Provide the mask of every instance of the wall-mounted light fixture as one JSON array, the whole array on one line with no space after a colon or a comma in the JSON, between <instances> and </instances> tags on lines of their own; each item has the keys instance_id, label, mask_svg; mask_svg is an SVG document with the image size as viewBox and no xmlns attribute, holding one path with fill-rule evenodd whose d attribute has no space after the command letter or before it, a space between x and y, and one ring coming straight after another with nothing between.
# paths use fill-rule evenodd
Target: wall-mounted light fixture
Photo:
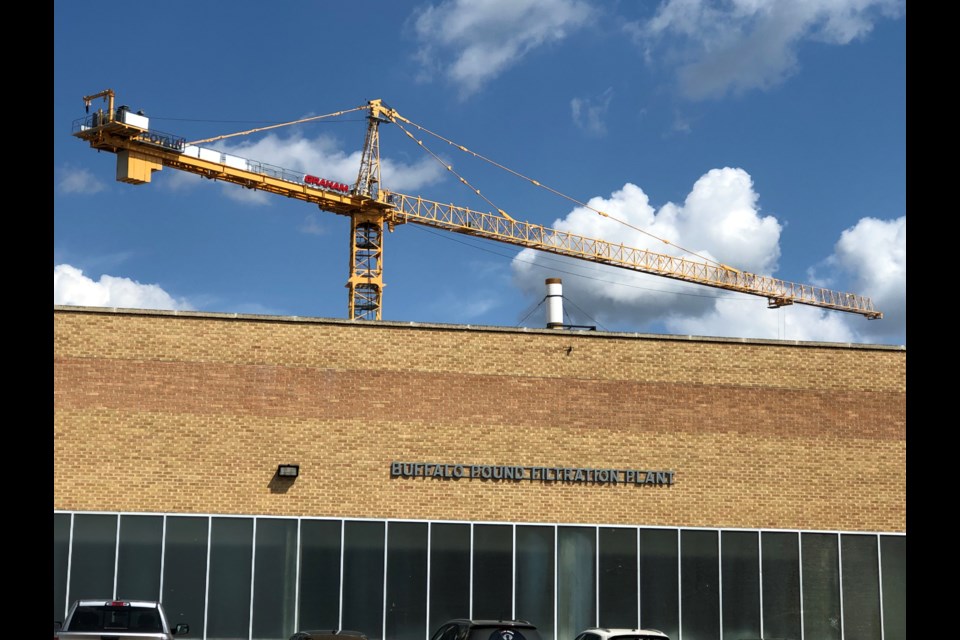
<instances>
[{"instance_id":1,"label":"wall-mounted light fixture","mask_svg":"<svg viewBox=\"0 0 960 640\"><path fill-rule=\"evenodd\" d=\"M287 478L292 479L298 477L299 473L299 465L295 464L280 464L277 469L276 476L282 478Z\"/></svg>"}]
</instances>

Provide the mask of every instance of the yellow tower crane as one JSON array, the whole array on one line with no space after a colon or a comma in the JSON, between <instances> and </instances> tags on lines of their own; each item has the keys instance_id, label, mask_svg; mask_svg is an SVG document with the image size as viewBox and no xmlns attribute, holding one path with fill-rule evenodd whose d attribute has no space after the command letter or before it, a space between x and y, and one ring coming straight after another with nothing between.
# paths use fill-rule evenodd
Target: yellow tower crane
<instances>
[{"instance_id":1,"label":"yellow tower crane","mask_svg":"<svg viewBox=\"0 0 960 640\"><path fill-rule=\"evenodd\" d=\"M92 148L117 154L116 180L132 184L150 183L152 173L166 167L316 204L322 210L351 217L348 318L381 320L383 280L383 232L408 222L606 265L766 298L770 309L795 303L858 314L870 319L882 318L868 297L753 274L703 258L697 260L658 253L517 220L491 203L497 213L482 212L390 191L381 186L379 126L383 123L394 124L432 155L421 140L417 140L407 126L426 132L453 146L607 218L612 216L503 166L413 123L378 99L348 110L192 142L151 128L145 114L131 112L127 106L114 107L115 93L109 89L83 98L88 115L73 122L73 135L88 142ZM368 111L368 122L357 181L353 186L231 155L199 145L221 139L363 110ZM482 198L486 199L448 164L443 166ZM90 113L91 101L102 98L107 106Z\"/></svg>"}]
</instances>

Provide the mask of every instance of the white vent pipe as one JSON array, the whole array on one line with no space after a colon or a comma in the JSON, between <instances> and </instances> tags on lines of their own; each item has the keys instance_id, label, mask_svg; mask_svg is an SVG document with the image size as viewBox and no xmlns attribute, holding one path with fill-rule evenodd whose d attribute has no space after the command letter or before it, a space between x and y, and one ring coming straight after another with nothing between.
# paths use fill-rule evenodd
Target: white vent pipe
<instances>
[{"instance_id":1,"label":"white vent pipe","mask_svg":"<svg viewBox=\"0 0 960 640\"><path fill-rule=\"evenodd\" d=\"M546 296L547 324L547 328L559 329L563 327L562 279L558 278L549 278L545 281L547 292Z\"/></svg>"}]
</instances>

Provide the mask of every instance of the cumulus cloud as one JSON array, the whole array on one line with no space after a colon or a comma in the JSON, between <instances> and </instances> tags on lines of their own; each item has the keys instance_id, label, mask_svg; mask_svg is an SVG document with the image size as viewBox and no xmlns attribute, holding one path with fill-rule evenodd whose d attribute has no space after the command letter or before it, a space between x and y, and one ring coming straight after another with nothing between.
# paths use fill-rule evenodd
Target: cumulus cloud
<instances>
[{"instance_id":1,"label":"cumulus cloud","mask_svg":"<svg viewBox=\"0 0 960 640\"><path fill-rule=\"evenodd\" d=\"M836 45L844 45L867 35L879 19L899 17L905 10L905 0L813 0L802 2L785 2L777 0L665 0L650 21L629 23L625 26L637 43L643 46L648 61L660 54L667 64L678 66L680 89L685 96L695 100L722 96L775 86L794 73L798 68L797 49L802 41L813 40Z\"/></svg>"},{"instance_id":2,"label":"cumulus cloud","mask_svg":"<svg viewBox=\"0 0 960 640\"><path fill-rule=\"evenodd\" d=\"M905 218L892 221L865 219L842 234L832 255L820 264L821 278L850 285L842 290L869 296L884 314L883 325L859 316L799 304L768 311L765 298L677 282L666 278L554 256L526 248L512 262L515 284L531 297L543 296L545 277L562 277L565 296L606 330L653 330L660 326L672 333L714 336L842 342L870 342L903 334L905 321ZM640 187L628 183L608 198L594 197L587 204L610 215L611 219L581 206L553 223L554 228L667 255L682 256L695 261L714 260L755 274L775 277L780 255L781 224L772 216L761 215L751 177L739 168L713 169L697 180L682 204L668 203L655 210Z\"/></svg>"},{"instance_id":3,"label":"cumulus cloud","mask_svg":"<svg viewBox=\"0 0 960 640\"><path fill-rule=\"evenodd\" d=\"M85 169L68 166L64 166L56 170L56 187L59 192L67 194L93 194L104 190L106 186L103 182L96 178L93 173Z\"/></svg>"},{"instance_id":4,"label":"cumulus cloud","mask_svg":"<svg viewBox=\"0 0 960 640\"><path fill-rule=\"evenodd\" d=\"M102 275L97 282L83 274L82 270L67 264L62 264L54 266L54 305L147 309L178 310L189 310L193 308L184 299L177 300L156 284L143 284L126 278Z\"/></svg>"},{"instance_id":5,"label":"cumulus cloud","mask_svg":"<svg viewBox=\"0 0 960 640\"><path fill-rule=\"evenodd\" d=\"M593 135L604 135L607 131L605 119L613 96L612 86L598 96L585 98L572 98L571 103L572 118L577 127Z\"/></svg>"},{"instance_id":6,"label":"cumulus cloud","mask_svg":"<svg viewBox=\"0 0 960 640\"><path fill-rule=\"evenodd\" d=\"M775 270L779 256L780 224L771 216L762 216L757 205L758 198L749 174L738 168L713 169L697 181L683 204L668 203L656 211L641 188L629 183L608 198L595 197L587 203L591 209L579 207L564 218L553 222L553 228L667 255L722 262L753 273L765 274ZM554 257L527 248L513 262L515 281L525 292L542 292L544 272L575 274L564 294L579 301L577 306L593 310L598 321L605 325L629 324L636 326L663 319L672 313L696 317L709 313L714 307L716 294L704 294L703 289L635 272ZM593 209L605 212L609 217L600 216Z\"/></svg>"},{"instance_id":7,"label":"cumulus cloud","mask_svg":"<svg viewBox=\"0 0 960 640\"><path fill-rule=\"evenodd\" d=\"M580 0L445 0L415 13L414 30L421 44L417 57L423 68L422 78L427 79L438 73L459 87L464 97L475 92L537 48L560 41L589 21L591 10L587 3Z\"/></svg>"},{"instance_id":8,"label":"cumulus cloud","mask_svg":"<svg viewBox=\"0 0 960 640\"><path fill-rule=\"evenodd\" d=\"M761 298L749 298L745 296L717 297L713 310L699 317L672 315L665 319L664 324L668 332L687 335L754 338L848 343L862 341L849 324L849 320L840 313L803 305L795 305L775 310L767 309L765 300Z\"/></svg>"},{"instance_id":9,"label":"cumulus cloud","mask_svg":"<svg viewBox=\"0 0 960 640\"><path fill-rule=\"evenodd\" d=\"M268 134L256 140L233 143L222 141L208 146L231 155L295 172L306 173L351 185L356 182L361 160L361 149L348 153L341 149L335 139L323 135L312 138L297 135L287 136ZM381 157L381 180L385 187L395 191L414 190L439 181L444 176L444 169L435 159L424 156L415 162L409 163ZM240 188L236 185L224 183L224 195L238 202L259 205L268 204L275 199L274 195L259 191ZM179 189L197 184L201 181L197 176L175 171L169 178L170 188Z\"/></svg>"},{"instance_id":10,"label":"cumulus cloud","mask_svg":"<svg viewBox=\"0 0 960 640\"><path fill-rule=\"evenodd\" d=\"M863 317L796 304L776 311L744 313L745 302L726 298L718 299L715 308L703 317L670 317L664 322L669 331L701 335L754 337L835 342L878 343L905 343L906 313L906 216L892 220L863 218L853 226L843 231L830 257L808 270L810 283L844 292L853 292L870 298L875 308L883 313L883 320L868 320Z\"/></svg>"},{"instance_id":11,"label":"cumulus cloud","mask_svg":"<svg viewBox=\"0 0 960 640\"><path fill-rule=\"evenodd\" d=\"M883 320L871 323L863 330L864 334L880 338L903 333L906 323L906 216L892 220L882 220L870 217L861 219L856 225L845 230L835 245L833 254L824 261L822 268L811 268L811 276L815 277L826 268L828 283L844 277L854 290L870 297L875 307L884 314Z\"/></svg>"}]
</instances>

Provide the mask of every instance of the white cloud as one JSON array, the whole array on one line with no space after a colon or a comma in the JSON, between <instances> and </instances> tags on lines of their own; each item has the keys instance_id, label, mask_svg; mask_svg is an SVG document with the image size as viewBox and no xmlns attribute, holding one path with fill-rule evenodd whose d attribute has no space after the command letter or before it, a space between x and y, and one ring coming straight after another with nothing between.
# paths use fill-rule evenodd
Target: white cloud
<instances>
[{"instance_id":1,"label":"white cloud","mask_svg":"<svg viewBox=\"0 0 960 640\"><path fill-rule=\"evenodd\" d=\"M842 292L853 292L870 298L875 308L883 313L882 320L867 320L863 317L801 305L795 305L774 311L745 313L745 302L720 298L711 314L698 318L671 317L664 323L669 330L699 335L736 336L836 342L877 343L905 342L906 310L906 216L894 220L862 219L854 226L842 232L832 255L820 264L819 269L810 268L811 283L830 288L837 282L847 283Z\"/></svg>"},{"instance_id":2,"label":"white cloud","mask_svg":"<svg viewBox=\"0 0 960 640\"><path fill-rule=\"evenodd\" d=\"M56 174L57 181L56 186L61 193L74 194L93 194L104 190L106 186L103 182L96 178L94 174L85 169L65 166L57 169Z\"/></svg>"},{"instance_id":3,"label":"white cloud","mask_svg":"<svg viewBox=\"0 0 960 640\"><path fill-rule=\"evenodd\" d=\"M863 331L865 335L880 337L903 334L906 323L906 216L891 220L881 220L874 218L863 218L855 225L842 233L834 248L834 253L824 262L824 266L848 277L854 290L870 297L876 308L884 314L883 320L870 323Z\"/></svg>"},{"instance_id":4,"label":"white cloud","mask_svg":"<svg viewBox=\"0 0 960 640\"><path fill-rule=\"evenodd\" d=\"M767 273L775 269L779 253L780 224L773 217L760 215L750 176L742 168L713 169L698 180L682 205L668 203L655 212L643 190L629 183L608 198L595 197L588 202L589 207L607 213L610 217L601 216L591 209L580 207L553 223L554 228L662 254L687 257L697 261L716 260L753 273ZM574 260L554 257L532 250L523 250L513 262L515 281L524 291L535 294L542 291L544 275L578 275L565 284L565 294L603 325L628 323L635 326L661 320L673 313L696 317L709 313L714 306L717 293L663 278ZM703 258L690 257L687 252L693 252Z\"/></svg>"},{"instance_id":5,"label":"white cloud","mask_svg":"<svg viewBox=\"0 0 960 640\"><path fill-rule=\"evenodd\" d=\"M607 132L605 119L613 96L612 86L599 95L591 98L572 98L571 103L572 118L576 126L594 135L603 135Z\"/></svg>"},{"instance_id":6,"label":"white cloud","mask_svg":"<svg viewBox=\"0 0 960 640\"><path fill-rule=\"evenodd\" d=\"M905 10L905 0L809 0L802 2L785 2L781 0L729 0L720 3L710 0L666 0L647 23L629 23L626 28L645 49L647 60L653 59L655 51L662 51L667 64L678 64L680 89L690 99L702 99L775 86L797 70L797 48L804 40L814 40L837 45L844 45L867 35L880 18L898 18Z\"/></svg>"},{"instance_id":7,"label":"white cloud","mask_svg":"<svg viewBox=\"0 0 960 640\"><path fill-rule=\"evenodd\" d=\"M471 94L515 64L533 50L550 43L561 41L571 32L585 25L590 17L590 5L580 0L446 0L417 12L414 22L415 33L422 44L417 57L424 67L424 78L438 72L460 88L463 97Z\"/></svg>"},{"instance_id":8,"label":"white cloud","mask_svg":"<svg viewBox=\"0 0 960 640\"><path fill-rule=\"evenodd\" d=\"M442 291L430 304L431 313L437 313L445 315L453 322L460 324L482 322L485 315L501 306L501 296L498 292L483 288L471 292L469 299L464 299L461 291Z\"/></svg>"},{"instance_id":9,"label":"white cloud","mask_svg":"<svg viewBox=\"0 0 960 640\"><path fill-rule=\"evenodd\" d=\"M300 227L301 232L312 235L324 235L328 232L321 220L319 215L315 213L310 213L305 219L303 223Z\"/></svg>"},{"instance_id":10,"label":"white cloud","mask_svg":"<svg viewBox=\"0 0 960 640\"><path fill-rule=\"evenodd\" d=\"M258 303L237 303L229 307L229 312L247 315L256 315L275 316L290 315L275 308Z\"/></svg>"},{"instance_id":11,"label":"white cloud","mask_svg":"<svg viewBox=\"0 0 960 640\"><path fill-rule=\"evenodd\" d=\"M672 126L671 127L671 132L681 134L689 134L692 130L690 119L678 112L675 112Z\"/></svg>"},{"instance_id":12,"label":"white cloud","mask_svg":"<svg viewBox=\"0 0 960 640\"><path fill-rule=\"evenodd\" d=\"M176 300L157 284L142 284L126 278L102 275L99 281L95 281L83 274L82 270L67 264L61 264L54 267L54 304L58 305L170 310L188 310L192 308L184 299Z\"/></svg>"},{"instance_id":13,"label":"white cloud","mask_svg":"<svg viewBox=\"0 0 960 640\"><path fill-rule=\"evenodd\" d=\"M848 325L847 320L841 313L804 305L794 305L772 310L767 308L765 299L742 296L717 298L715 306L709 313L699 317L670 316L663 322L670 333L690 335L725 337L747 337L752 338L849 343L859 341L856 332Z\"/></svg>"},{"instance_id":14,"label":"white cloud","mask_svg":"<svg viewBox=\"0 0 960 640\"><path fill-rule=\"evenodd\" d=\"M853 291L873 298L876 307L885 313L884 321L868 321L862 316L798 304L770 311L765 299L576 260L556 257L526 248L512 263L515 283L528 295L542 297L546 277L562 277L565 296L603 328L610 330L650 330L661 324L670 332L695 335L839 342L869 342L903 334L905 323L905 218L892 221L865 219L843 233L832 256L820 264L830 278L853 282ZM553 223L554 228L662 254L681 255L695 261L704 261L679 251L680 246L703 257L760 275L774 276L780 254L781 225L774 217L761 215L750 175L741 169L727 168L710 170L696 182L682 204L667 203L655 211L642 189L629 183L608 198L595 197L587 204L631 225L626 226L582 207ZM672 245L653 239L651 235L670 241ZM646 230L650 236L630 227Z\"/></svg>"},{"instance_id":15,"label":"white cloud","mask_svg":"<svg viewBox=\"0 0 960 640\"><path fill-rule=\"evenodd\" d=\"M164 188L173 191L185 191L189 189L198 187L199 185L209 181L197 175L184 171L170 169L162 171L163 176L158 183Z\"/></svg>"}]
</instances>

